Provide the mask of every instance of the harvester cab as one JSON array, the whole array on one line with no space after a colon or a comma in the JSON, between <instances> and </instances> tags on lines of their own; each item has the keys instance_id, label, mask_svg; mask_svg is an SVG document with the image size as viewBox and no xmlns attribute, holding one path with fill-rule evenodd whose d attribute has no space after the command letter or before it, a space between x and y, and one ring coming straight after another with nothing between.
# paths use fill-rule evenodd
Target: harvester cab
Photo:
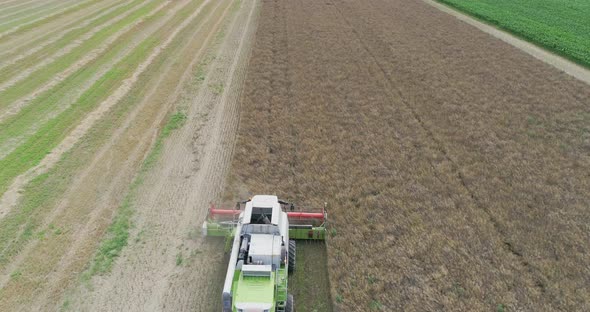
<instances>
[{"instance_id":1,"label":"harvester cab","mask_svg":"<svg viewBox=\"0 0 590 312\"><path fill-rule=\"evenodd\" d=\"M324 240L327 214L324 208L321 212L295 212L293 204L279 200L275 195L257 195L248 200L237 204L235 209L218 209L212 206L202 229L204 235L226 237L226 251L231 251L227 272L222 294L222 312L294 312L293 296L287 292L288 274L294 272L295 268L296 239Z\"/></svg>"}]
</instances>

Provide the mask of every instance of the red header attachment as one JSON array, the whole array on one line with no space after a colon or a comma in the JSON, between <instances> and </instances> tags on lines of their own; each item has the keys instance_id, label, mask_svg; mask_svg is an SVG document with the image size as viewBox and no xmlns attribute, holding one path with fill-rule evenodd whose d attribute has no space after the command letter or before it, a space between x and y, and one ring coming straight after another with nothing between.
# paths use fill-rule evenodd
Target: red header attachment
<instances>
[{"instance_id":1,"label":"red header attachment","mask_svg":"<svg viewBox=\"0 0 590 312\"><path fill-rule=\"evenodd\" d=\"M317 210L313 212L290 211L286 212L290 223L295 224L313 224L314 226L318 226L324 223L327 215L325 209ZM217 208L212 204L209 210L208 219L212 220L227 221L236 220L239 215L243 210L239 209Z\"/></svg>"},{"instance_id":2,"label":"red header attachment","mask_svg":"<svg viewBox=\"0 0 590 312\"><path fill-rule=\"evenodd\" d=\"M291 219L298 220L315 219L323 221L324 219L324 213L322 212L287 212L288 217L291 221Z\"/></svg>"},{"instance_id":3,"label":"red header attachment","mask_svg":"<svg viewBox=\"0 0 590 312\"><path fill-rule=\"evenodd\" d=\"M225 221L236 221L239 215L242 211L242 210L223 208L216 208L214 204L211 204L208 215L208 220Z\"/></svg>"}]
</instances>

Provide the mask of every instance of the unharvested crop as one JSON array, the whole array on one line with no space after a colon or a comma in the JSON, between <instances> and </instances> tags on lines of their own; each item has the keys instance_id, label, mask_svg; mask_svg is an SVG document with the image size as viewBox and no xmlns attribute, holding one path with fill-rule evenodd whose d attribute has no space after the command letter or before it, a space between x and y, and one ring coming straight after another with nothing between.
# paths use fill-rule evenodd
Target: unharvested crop
<instances>
[{"instance_id":1,"label":"unharvested crop","mask_svg":"<svg viewBox=\"0 0 590 312\"><path fill-rule=\"evenodd\" d=\"M332 298L341 311L352 311L529 310L584 310L590 307L588 272L590 265L587 248L590 198L589 115L590 87L420 1L395 0L269 1L264 1L260 23L244 93L238 141L232 167L230 195L242 190L244 194L274 193L305 206L320 206L327 200L334 234L328 242L327 258Z\"/></svg>"}]
</instances>

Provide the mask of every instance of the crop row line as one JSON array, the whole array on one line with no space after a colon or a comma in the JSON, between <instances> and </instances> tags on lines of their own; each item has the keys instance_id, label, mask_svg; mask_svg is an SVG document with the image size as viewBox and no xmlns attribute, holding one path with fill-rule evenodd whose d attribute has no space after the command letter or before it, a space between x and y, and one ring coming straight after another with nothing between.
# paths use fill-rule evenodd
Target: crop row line
<instances>
[{"instance_id":1,"label":"crop row line","mask_svg":"<svg viewBox=\"0 0 590 312\"><path fill-rule=\"evenodd\" d=\"M29 12L38 13L39 8L48 6L48 5L52 4L57 1L55 0L49 0L51 1L35 3L35 5L28 7L27 7L12 11L8 9L2 9L2 12L6 14L4 14L0 15L0 20L8 19L8 21L13 21L15 20L14 16L16 16L20 14L25 12ZM23 16L19 17L22 18Z\"/></svg>"},{"instance_id":2,"label":"crop row line","mask_svg":"<svg viewBox=\"0 0 590 312\"><path fill-rule=\"evenodd\" d=\"M4 29L4 25L10 24L9 28L13 26L17 26L28 21L32 19L41 17L45 15L68 6L71 5L71 0L64 1L63 3L54 0L52 1L42 2L36 7L30 9L26 9L22 11L12 14L5 15L4 17L0 17L0 30Z\"/></svg>"},{"instance_id":3,"label":"crop row line","mask_svg":"<svg viewBox=\"0 0 590 312\"><path fill-rule=\"evenodd\" d=\"M6 27L0 28L0 39L4 38L8 36L14 36L26 31L42 25L48 21L64 16L77 11L94 4L98 0L87 0L83 2L78 2L74 5L67 7L63 10L31 20L30 20L25 23L17 25L11 25L12 28L8 28Z\"/></svg>"},{"instance_id":4,"label":"crop row line","mask_svg":"<svg viewBox=\"0 0 590 312\"><path fill-rule=\"evenodd\" d=\"M61 39L53 43L46 49L37 52L23 59L0 70L0 92L4 91L40 70L47 71L47 69L42 68L52 63L60 61L59 57L65 56L71 53L76 53L75 55L80 58L89 53L90 48L86 42L91 39L98 40L94 36L100 33L114 34L118 29L116 23L122 20L137 10L139 6L133 7L142 2L137 0L108 14L82 28L74 30L67 34ZM75 49L81 46L87 47L85 48ZM63 66L68 65L62 62ZM108 38L102 37L106 40ZM10 98L6 101L12 100Z\"/></svg>"},{"instance_id":5,"label":"crop row line","mask_svg":"<svg viewBox=\"0 0 590 312\"><path fill-rule=\"evenodd\" d=\"M6 9L8 10L23 6L26 6L37 0L29 0L25 1L15 0L11 0L9 1L4 1L0 3L0 9ZM12 5L13 2L17 2L16 4Z\"/></svg>"},{"instance_id":6,"label":"crop row line","mask_svg":"<svg viewBox=\"0 0 590 312\"><path fill-rule=\"evenodd\" d=\"M0 130L0 135L3 146L2 150L10 150L0 163L17 156L18 163L13 163L7 167L0 165L0 186L0 193L3 193L13 178L38 162L51 149L38 153L32 152L30 144L34 141L55 144L55 139L73 128L77 122L72 122L68 125L62 123L64 118L78 118L91 107L94 102L102 99L110 94L111 88L127 74L134 63L125 63L132 58L137 62L137 51L146 48L146 41L155 36L150 29L144 35L148 37L140 42L134 43L137 31L142 24L138 22L135 27L127 30L116 42L111 48L105 51L102 57L94 59L85 66L78 69L53 88L42 95L37 97L17 114L7 119ZM172 2L167 2L155 9L151 10L157 1L136 13L144 16L151 11L152 15L146 18L146 25L151 25L161 17L160 9ZM48 141L47 126L60 124L62 134L53 133L48 137L55 136ZM17 137L21 141L14 141ZM129 42L133 43L130 47Z\"/></svg>"},{"instance_id":7,"label":"crop row line","mask_svg":"<svg viewBox=\"0 0 590 312\"><path fill-rule=\"evenodd\" d=\"M151 25L139 32L142 36L138 37L130 31L123 33L110 50L102 51L102 55L96 54L88 55L84 61L90 60L87 65L74 68L36 91L27 98L21 101L19 105L15 107L16 115L8 115L5 128L0 130L3 140L2 157L9 154L29 136L33 134L50 119L54 118L70 106L100 79L112 66L118 62L147 36L150 30L157 26L150 24L145 25ZM13 136L3 136L3 130L15 131ZM157 13L165 4L153 11L151 15ZM156 17L150 15L150 23ZM139 20L134 25L141 25Z\"/></svg>"},{"instance_id":8,"label":"crop row line","mask_svg":"<svg viewBox=\"0 0 590 312\"><path fill-rule=\"evenodd\" d=\"M52 48L48 48L49 45L55 46L59 40L60 42L59 46L63 46L63 43L66 37L72 36L72 33L77 33L80 29L84 28L102 18L117 9L128 4L131 0L120 2L114 1L110 2L106 2L106 5L95 8L89 8L88 12L80 17L62 25L57 31L51 31L43 33L39 36L33 36L30 40L26 40L20 43L15 44L10 41L0 45L0 69L10 66L43 50L52 50Z\"/></svg>"}]
</instances>

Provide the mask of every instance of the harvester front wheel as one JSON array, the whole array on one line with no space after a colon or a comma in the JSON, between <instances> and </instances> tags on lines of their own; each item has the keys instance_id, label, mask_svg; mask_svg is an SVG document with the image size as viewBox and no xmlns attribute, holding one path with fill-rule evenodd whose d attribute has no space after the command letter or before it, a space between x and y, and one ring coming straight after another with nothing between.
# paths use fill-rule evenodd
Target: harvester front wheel
<instances>
[{"instance_id":1,"label":"harvester front wheel","mask_svg":"<svg viewBox=\"0 0 590 312\"><path fill-rule=\"evenodd\" d=\"M291 273L295 272L296 264L296 242L293 240L289 240L288 260L288 272Z\"/></svg>"},{"instance_id":2,"label":"harvester front wheel","mask_svg":"<svg viewBox=\"0 0 590 312\"><path fill-rule=\"evenodd\" d=\"M294 304L294 300L293 295L289 294L288 294L286 305L286 307L285 312L293 312L295 311Z\"/></svg>"}]
</instances>

